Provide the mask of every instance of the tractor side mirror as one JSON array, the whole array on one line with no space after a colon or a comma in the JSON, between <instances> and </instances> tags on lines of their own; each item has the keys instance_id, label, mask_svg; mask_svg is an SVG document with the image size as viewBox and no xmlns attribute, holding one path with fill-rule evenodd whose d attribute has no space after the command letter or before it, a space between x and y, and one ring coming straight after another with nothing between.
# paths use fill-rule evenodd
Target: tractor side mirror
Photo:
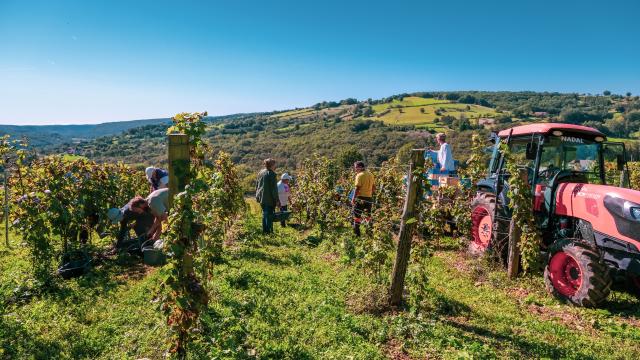
<instances>
[{"instance_id":1,"label":"tractor side mirror","mask_svg":"<svg viewBox=\"0 0 640 360\"><path fill-rule=\"evenodd\" d=\"M535 160L537 155L537 148L535 143L531 142L532 143L527 143L526 148L526 159L529 160Z\"/></svg>"},{"instance_id":2,"label":"tractor side mirror","mask_svg":"<svg viewBox=\"0 0 640 360\"><path fill-rule=\"evenodd\" d=\"M618 154L617 156L616 154L617 170L620 171L621 171L625 169L625 160L623 155L622 154Z\"/></svg>"}]
</instances>

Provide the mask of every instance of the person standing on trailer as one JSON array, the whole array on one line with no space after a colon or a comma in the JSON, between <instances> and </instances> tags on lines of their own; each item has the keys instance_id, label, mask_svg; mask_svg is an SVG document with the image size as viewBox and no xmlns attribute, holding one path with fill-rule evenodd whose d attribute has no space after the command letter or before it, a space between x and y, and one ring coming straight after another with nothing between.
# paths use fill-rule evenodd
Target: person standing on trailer
<instances>
[{"instance_id":1,"label":"person standing on trailer","mask_svg":"<svg viewBox=\"0 0 640 360\"><path fill-rule=\"evenodd\" d=\"M164 169L152 167L147 167L145 170L145 174L147 179L150 184L150 192L165 188L168 188L169 176L168 171Z\"/></svg>"},{"instance_id":2,"label":"person standing on trailer","mask_svg":"<svg viewBox=\"0 0 640 360\"><path fill-rule=\"evenodd\" d=\"M275 160L271 159L266 159L264 162L264 169L259 172L256 185L256 200L261 205L263 216L262 220L263 232L265 234L269 234L273 233L273 228L274 210L279 204L277 180L275 169Z\"/></svg>"},{"instance_id":3,"label":"person standing on trailer","mask_svg":"<svg viewBox=\"0 0 640 360\"><path fill-rule=\"evenodd\" d=\"M354 162L354 168L356 173L355 182L355 188L354 195L351 201L353 209L353 225L355 236L361 236L360 227L361 220L366 216L370 215L373 202L374 186L374 178L373 174L365 169L365 164L361 161Z\"/></svg>"},{"instance_id":4,"label":"person standing on trailer","mask_svg":"<svg viewBox=\"0 0 640 360\"><path fill-rule=\"evenodd\" d=\"M445 175L451 175L455 173L455 166L453 157L450 145L446 141L446 135L443 133L438 133L436 136L436 140L440 146L437 156L438 162L440 166L440 172Z\"/></svg>"},{"instance_id":5,"label":"person standing on trailer","mask_svg":"<svg viewBox=\"0 0 640 360\"><path fill-rule=\"evenodd\" d=\"M292 178L289 174L285 172L282 175L280 180L277 185L279 202L280 204L279 209L281 212L288 211L288 207L290 194L290 187L289 183ZM285 227L286 225L284 218L280 222L282 227Z\"/></svg>"}]
</instances>

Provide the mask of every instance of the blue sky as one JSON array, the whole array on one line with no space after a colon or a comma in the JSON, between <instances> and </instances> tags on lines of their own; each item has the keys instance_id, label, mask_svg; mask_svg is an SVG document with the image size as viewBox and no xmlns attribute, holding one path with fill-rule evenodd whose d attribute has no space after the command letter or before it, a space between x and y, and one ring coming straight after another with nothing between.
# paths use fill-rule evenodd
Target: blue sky
<instances>
[{"instance_id":1,"label":"blue sky","mask_svg":"<svg viewBox=\"0 0 640 360\"><path fill-rule=\"evenodd\" d=\"M378 98L402 92L437 90L527 90L600 93L605 90L640 94L640 2L634 0L608 1L539 0L535 1L300 1L63 1L0 0L0 123L27 124L88 123L171 116L177 112L207 110L212 114L276 110L310 105L323 100Z\"/></svg>"}]
</instances>

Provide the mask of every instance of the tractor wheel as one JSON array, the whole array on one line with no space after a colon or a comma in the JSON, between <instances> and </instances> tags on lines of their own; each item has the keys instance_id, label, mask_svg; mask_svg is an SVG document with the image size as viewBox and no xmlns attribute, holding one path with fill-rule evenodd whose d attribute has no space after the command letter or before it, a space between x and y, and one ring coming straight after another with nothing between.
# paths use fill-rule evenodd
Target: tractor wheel
<instances>
[{"instance_id":1,"label":"tractor wheel","mask_svg":"<svg viewBox=\"0 0 640 360\"><path fill-rule=\"evenodd\" d=\"M471 252L477 254L484 254L488 249L499 250L496 242L498 229L494 229L494 216L496 203L496 199L494 194L483 192L478 192L471 205L472 237L470 247Z\"/></svg>"},{"instance_id":2,"label":"tractor wheel","mask_svg":"<svg viewBox=\"0 0 640 360\"><path fill-rule=\"evenodd\" d=\"M577 239L565 239L557 242L550 247L549 258L544 273L545 286L550 293L561 300L569 302L579 306L590 307L596 307L605 301L610 292L612 281L608 268L601 262L597 253L586 244Z\"/></svg>"}]
</instances>

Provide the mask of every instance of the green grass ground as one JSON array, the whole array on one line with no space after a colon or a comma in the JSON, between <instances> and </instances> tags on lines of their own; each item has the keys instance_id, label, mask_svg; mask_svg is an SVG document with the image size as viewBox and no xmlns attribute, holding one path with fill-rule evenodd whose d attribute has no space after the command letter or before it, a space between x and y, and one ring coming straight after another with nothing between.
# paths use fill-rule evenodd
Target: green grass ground
<instances>
[{"instance_id":1,"label":"green grass ground","mask_svg":"<svg viewBox=\"0 0 640 360\"><path fill-rule=\"evenodd\" d=\"M406 97L401 101L396 99L390 103L382 104L377 104L372 107L375 112L374 117L387 123L393 125L416 125L431 128L438 128L439 131L446 129L446 126L435 124L434 120L445 115L453 116L457 118L463 115L470 119L476 119L482 117L494 117L496 113L494 109L477 105L470 105L455 103L446 100L428 99L417 97ZM399 104L403 108L396 108ZM440 112L439 116L436 112Z\"/></svg>"},{"instance_id":2,"label":"green grass ground","mask_svg":"<svg viewBox=\"0 0 640 360\"><path fill-rule=\"evenodd\" d=\"M224 262L217 266L209 285L214 289L201 326L195 335L189 357L201 359L336 359L513 358L631 359L640 357L640 302L627 294L615 291L603 309L591 310L561 304L545 295L540 276L509 282L501 271L485 267L482 261L467 257L454 241L444 239L426 267L430 278L428 310L418 315L408 309L377 314L366 312L372 294L380 290L357 263L346 262L340 240L331 236L319 244L314 233L276 226L276 234L268 238L259 234L259 221L255 215L246 221L238 240L226 248ZM102 260L86 277L59 283L59 290L44 294L33 293L28 280L29 266L24 249L7 250L3 247L0 255L0 358L129 359L162 359L167 331L163 317L157 310L154 293L159 281L157 269L141 265L139 260L125 256Z\"/></svg>"},{"instance_id":3,"label":"green grass ground","mask_svg":"<svg viewBox=\"0 0 640 360\"><path fill-rule=\"evenodd\" d=\"M279 113L269 116L272 118L284 119L288 119L298 117L302 117L310 115L316 111L312 108L302 108L304 109L293 110Z\"/></svg>"}]
</instances>

